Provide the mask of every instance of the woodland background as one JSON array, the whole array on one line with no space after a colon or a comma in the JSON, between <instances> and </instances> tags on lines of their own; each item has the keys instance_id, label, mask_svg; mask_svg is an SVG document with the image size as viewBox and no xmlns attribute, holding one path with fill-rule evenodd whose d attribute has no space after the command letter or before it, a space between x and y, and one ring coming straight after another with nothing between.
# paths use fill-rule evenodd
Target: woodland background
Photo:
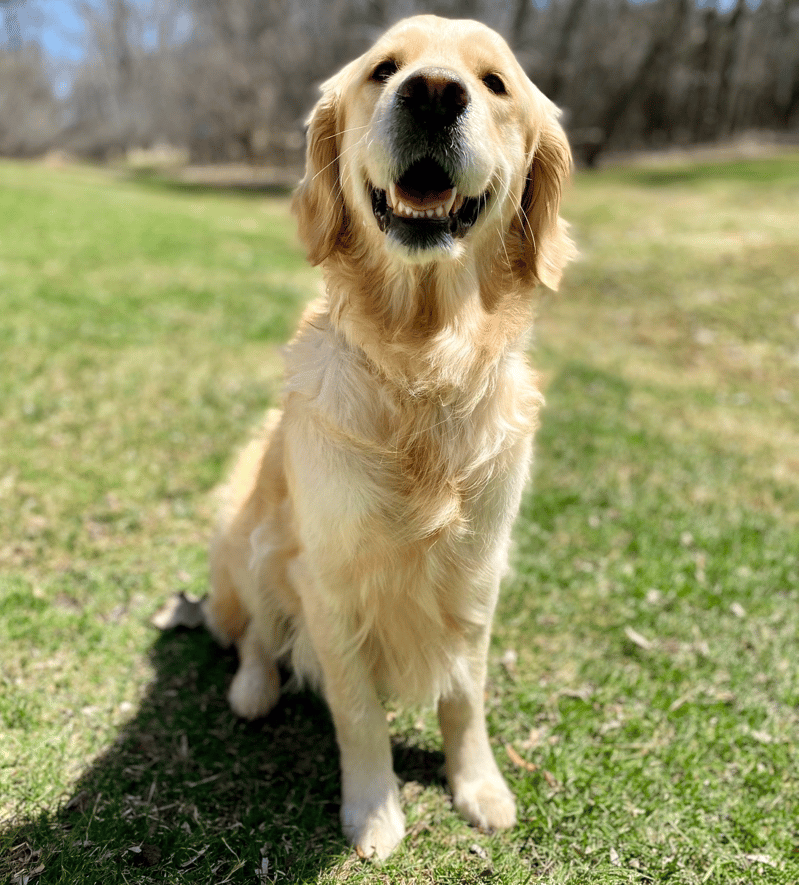
<instances>
[{"instance_id":1,"label":"woodland background","mask_svg":"<svg viewBox=\"0 0 800 885\"><path fill-rule=\"evenodd\" d=\"M315 98L318 84L347 60L362 52L382 30L399 18L422 11L483 20L506 36L532 80L563 109L578 163L594 165L606 152L714 142L754 131L796 139L798 122L798 0L651 0L642 3L625 0L428 0L154 0L0 0L0 155L31 158L59 149L77 157L107 160L154 148L192 163L249 163L291 172L302 166L303 121ZM40 38L40 30L56 27L59 8L81 23L80 33L67 38L81 43L69 61L51 57Z\"/></svg>"}]
</instances>

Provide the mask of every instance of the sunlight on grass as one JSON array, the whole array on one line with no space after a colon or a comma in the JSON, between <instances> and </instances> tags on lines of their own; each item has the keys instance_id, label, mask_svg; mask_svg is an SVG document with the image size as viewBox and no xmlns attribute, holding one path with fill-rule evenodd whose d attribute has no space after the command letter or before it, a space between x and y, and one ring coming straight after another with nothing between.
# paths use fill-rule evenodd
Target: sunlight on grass
<instances>
[{"instance_id":1,"label":"sunlight on grass","mask_svg":"<svg viewBox=\"0 0 800 885\"><path fill-rule=\"evenodd\" d=\"M472 830L453 813L441 773L440 745L433 713L389 705L409 832L398 854L382 867L362 863L347 848L338 829L338 774L334 735L322 702L307 693L288 697L264 723L234 721L223 698L234 662L201 633L156 636L148 619L177 590L206 592L206 545L214 519L214 491L235 452L279 394L282 347L319 280L303 259L286 198L174 187L167 182L127 180L102 170L0 163L0 686L0 878L35 868L42 883L259 881L292 882L479 883L786 883L797 880L797 159L779 158L750 162L615 169L577 176L563 207L583 256L567 273L562 293L542 295L532 354L547 394L533 480L516 530L513 566L499 608L486 695L497 757L520 799L520 823L512 833L489 835Z\"/></svg>"}]
</instances>

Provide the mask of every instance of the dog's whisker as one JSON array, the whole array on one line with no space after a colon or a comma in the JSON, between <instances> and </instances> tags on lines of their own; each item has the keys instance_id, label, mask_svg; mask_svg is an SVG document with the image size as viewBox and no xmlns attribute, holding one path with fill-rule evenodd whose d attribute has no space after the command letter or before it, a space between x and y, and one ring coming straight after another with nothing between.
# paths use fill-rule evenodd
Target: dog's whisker
<instances>
[{"instance_id":1,"label":"dog's whisker","mask_svg":"<svg viewBox=\"0 0 800 885\"><path fill-rule=\"evenodd\" d=\"M332 160L316 172L310 180L314 181L327 170L341 161L347 153L355 149L358 145L358 142L352 145L344 152L335 156Z\"/></svg>"},{"instance_id":2,"label":"dog's whisker","mask_svg":"<svg viewBox=\"0 0 800 885\"><path fill-rule=\"evenodd\" d=\"M497 202L503 203L508 199L510 192L510 182L506 182L504 191L502 198L499 194L497 182L493 180L490 185L491 192ZM512 266L506 243L505 238L501 236L500 240L507 267L511 270Z\"/></svg>"},{"instance_id":3,"label":"dog's whisker","mask_svg":"<svg viewBox=\"0 0 800 885\"><path fill-rule=\"evenodd\" d=\"M319 141L325 141L338 138L344 135L354 132L366 130L369 128L369 124L363 124L365 125L347 128L337 131L331 135L321 137Z\"/></svg>"}]
</instances>

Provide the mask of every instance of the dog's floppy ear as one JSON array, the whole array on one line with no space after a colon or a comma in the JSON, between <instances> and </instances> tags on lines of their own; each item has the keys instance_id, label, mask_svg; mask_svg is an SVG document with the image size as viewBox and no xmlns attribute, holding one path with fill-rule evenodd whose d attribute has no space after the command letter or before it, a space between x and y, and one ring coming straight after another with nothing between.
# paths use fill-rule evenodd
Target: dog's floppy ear
<instances>
[{"instance_id":1,"label":"dog's floppy ear","mask_svg":"<svg viewBox=\"0 0 800 885\"><path fill-rule=\"evenodd\" d=\"M525 257L528 268L539 282L554 290L558 288L564 266L575 254L575 248L567 233L567 224L558 216L562 188L571 171L572 165L571 151L565 134L558 121L559 110L547 99L539 93L541 112L539 119L541 127L535 143L521 204Z\"/></svg>"},{"instance_id":2,"label":"dog's floppy ear","mask_svg":"<svg viewBox=\"0 0 800 885\"><path fill-rule=\"evenodd\" d=\"M294 194L293 209L298 219L299 236L308 249L308 260L314 265L319 264L333 252L344 233L345 211L340 180L339 158L340 110L341 83L345 70L321 85L322 95L308 119L305 175Z\"/></svg>"}]
</instances>

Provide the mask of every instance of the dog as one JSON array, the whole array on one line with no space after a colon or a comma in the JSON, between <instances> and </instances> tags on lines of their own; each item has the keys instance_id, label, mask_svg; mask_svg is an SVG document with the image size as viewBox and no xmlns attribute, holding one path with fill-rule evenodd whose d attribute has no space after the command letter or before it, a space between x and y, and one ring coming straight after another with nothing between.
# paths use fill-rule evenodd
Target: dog
<instances>
[{"instance_id":1,"label":"dog","mask_svg":"<svg viewBox=\"0 0 800 885\"><path fill-rule=\"evenodd\" d=\"M323 268L324 294L307 309L287 350L282 410L270 412L261 435L245 449L234 468L211 556L211 589L206 608L207 626L222 645L235 644L240 662L227 696L234 713L249 720L266 715L282 691L277 662L287 662L300 679L320 688L330 708L340 753L343 831L361 856L385 859L401 841L405 830L381 696L437 705L453 805L473 825L488 831L515 825L515 801L494 760L484 719L484 688L491 623L508 555L510 534L530 468L532 439L543 397L523 354L532 314L532 293L538 283L555 290L573 248L559 210L562 187L572 170L570 149L555 106L531 83L501 37L481 23L425 15L395 24L371 49L326 82L307 125L307 169L292 202L310 262Z\"/></svg>"}]
</instances>

